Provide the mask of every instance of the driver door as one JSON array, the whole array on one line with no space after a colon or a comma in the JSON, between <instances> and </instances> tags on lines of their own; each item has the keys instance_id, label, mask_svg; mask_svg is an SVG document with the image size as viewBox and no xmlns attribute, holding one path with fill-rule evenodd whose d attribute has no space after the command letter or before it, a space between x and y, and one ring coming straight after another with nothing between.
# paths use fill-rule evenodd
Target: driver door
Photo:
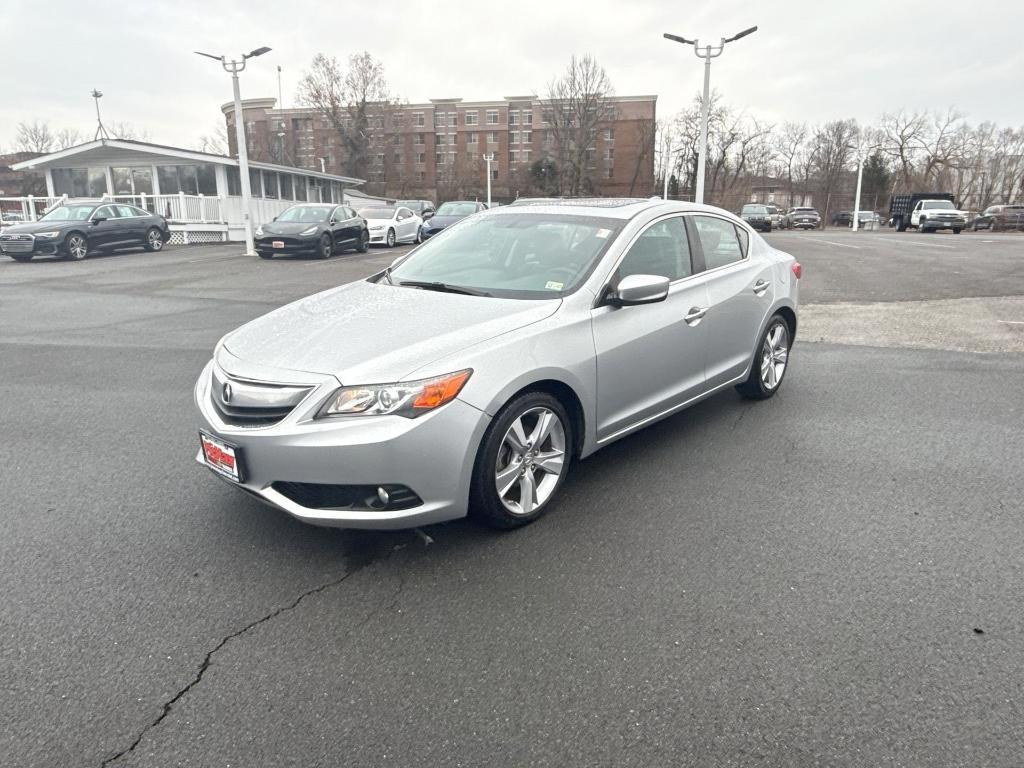
<instances>
[{"instance_id":1,"label":"driver door","mask_svg":"<svg viewBox=\"0 0 1024 768\"><path fill-rule=\"evenodd\" d=\"M87 234L90 248L107 248L119 242L122 238L123 234L114 205L103 205L95 210L90 217L90 224Z\"/></svg>"},{"instance_id":2,"label":"driver door","mask_svg":"<svg viewBox=\"0 0 1024 768\"><path fill-rule=\"evenodd\" d=\"M636 237L609 279L609 286L613 288L622 277L635 274L661 275L672 280L667 298L659 303L622 307L602 305L592 309L592 329L595 343L597 375L597 442L610 440L671 410L702 394L705 388L705 362L706 328L702 321L709 304L706 278L703 274L694 275L690 244L683 215L673 215L655 221Z\"/></svg>"}]
</instances>

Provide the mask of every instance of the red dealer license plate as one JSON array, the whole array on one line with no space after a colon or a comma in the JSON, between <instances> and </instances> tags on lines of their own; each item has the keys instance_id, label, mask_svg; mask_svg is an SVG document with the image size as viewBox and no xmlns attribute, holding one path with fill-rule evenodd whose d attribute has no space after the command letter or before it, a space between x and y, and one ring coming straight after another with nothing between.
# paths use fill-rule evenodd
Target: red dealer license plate
<instances>
[{"instance_id":1,"label":"red dealer license plate","mask_svg":"<svg viewBox=\"0 0 1024 768\"><path fill-rule=\"evenodd\" d=\"M206 465L228 479L238 482L242 481L240 449L236 446L227 443L200 431L200 437L203 455Z\"/></svg>"},{"instance_id":2,"label":"red dealer license plate","mask_svg":"<svg viewBox=\"0 0 1024 768\"><path fill-rule=\"evenodd\" d=\"M272 247L275 249L282 249L286 246L285 245L284 241L272 241Z\"/></svg>"}]
</instances>

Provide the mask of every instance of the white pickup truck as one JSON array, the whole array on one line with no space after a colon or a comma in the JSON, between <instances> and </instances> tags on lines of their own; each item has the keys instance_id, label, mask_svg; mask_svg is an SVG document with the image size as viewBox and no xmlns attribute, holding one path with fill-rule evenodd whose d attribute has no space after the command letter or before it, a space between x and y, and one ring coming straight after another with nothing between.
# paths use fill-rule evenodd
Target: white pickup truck
<instances>
[{"instance_id":1,"label":"white pickup truck","mask_svg":"<svg viewBox=\"0 0 1024 768\"><path fill-rule=\"evenodd\" d=\"M910 215L910 227L916 227L921 233L943 229L950 229L958 235L967 224L967 214L957 209L950 200L938 200L922 199L917 202Z\"/></svg>"}]
</instances>

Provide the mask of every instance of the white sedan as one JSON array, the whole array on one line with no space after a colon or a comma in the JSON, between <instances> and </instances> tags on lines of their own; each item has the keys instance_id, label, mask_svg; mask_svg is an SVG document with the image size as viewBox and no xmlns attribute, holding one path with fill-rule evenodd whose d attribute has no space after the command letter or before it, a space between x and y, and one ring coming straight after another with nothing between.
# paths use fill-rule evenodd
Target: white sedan
<instances>
[{"instance_id":1,"label":"white sedan","mask_svg":"<svg viewBox=\"0 0 1024 768\"><path fill-rule=\"evenodd\" d=\"M408 208L401 206L368 206L357 211L366 221L370 237L370 243L385 243L388 247L392 247L399 243L421 243L420 228L424 220Z\"/></svg>"}]
</instances>

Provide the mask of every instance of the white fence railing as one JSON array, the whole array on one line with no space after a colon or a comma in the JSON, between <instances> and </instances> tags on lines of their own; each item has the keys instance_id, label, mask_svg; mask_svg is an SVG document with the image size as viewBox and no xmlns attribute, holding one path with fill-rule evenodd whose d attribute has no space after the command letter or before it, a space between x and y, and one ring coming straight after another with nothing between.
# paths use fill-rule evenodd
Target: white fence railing
<instances>
[{"instance_id":1,"label":"white fence railing","mask_svg":"<svg viewBox=\"0 0 1024 768\"><path fill-rule=\"evenodd\" d=\"M241 226L244 222L242 200L239 196L219 197L179 193L155 195L144 194L128 195L103 195L103 200L128 203L165 217L172 224L220 224ZM55 206L67 200L67 196L59 197L0 197L0 225L34 221ZM287 200L252 198L253 225L257 226L271 220L296 202Z\"/></svg>"}]
</instances>

